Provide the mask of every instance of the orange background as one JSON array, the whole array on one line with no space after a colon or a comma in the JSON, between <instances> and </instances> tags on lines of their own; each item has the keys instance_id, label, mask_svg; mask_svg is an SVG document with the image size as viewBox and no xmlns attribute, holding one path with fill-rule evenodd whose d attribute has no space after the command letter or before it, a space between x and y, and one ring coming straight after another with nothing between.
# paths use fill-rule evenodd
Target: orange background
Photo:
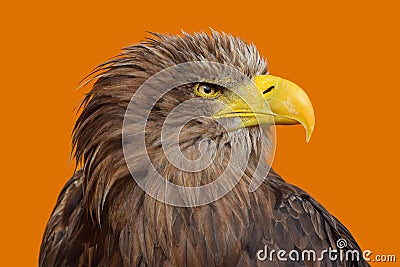
<instances>
[{"instance_id":1,"label":"orange background","mask_svg":"<svg viewBox=\"0 0 400 267\"><path fill-rule=\"evenodd\" d=\"M399 199L399 103L400 97L399 74L399 8L394 1L337 1L328 5L320 1L242 1L238 3L202 0L193 2L117 1L73 1L63 2L38 0L2 3L1 12L1 147L1 226L1 266L36 266L42 233L61 187L73 173L73 166L68 166L72 127L76 117L74 110L88 88L75 91L79 81L98 64L113 56L123 47L143 40L146 31L178 33L183 29L189 32L211 28L232 33L256 44L262 54L268 57L271 73L294 80L308 92L316 110L317 124L311 143L305 143L305 133L301 127L279 128L277 153L274 166L288 181L304 188L349 228L363 248L378 253L396 254L400 262Z\"/></svg>"}]
</instances>

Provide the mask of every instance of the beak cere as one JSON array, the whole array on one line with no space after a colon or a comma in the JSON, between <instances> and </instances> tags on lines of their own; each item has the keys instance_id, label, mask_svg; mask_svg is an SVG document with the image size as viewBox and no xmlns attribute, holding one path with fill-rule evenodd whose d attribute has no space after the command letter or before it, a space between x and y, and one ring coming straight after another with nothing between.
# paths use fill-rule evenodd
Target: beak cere
<instances>
[{"instance_id":1,"label":"beak cere","mask_svg":"<svg viewBox=\"0 0 400 267\"><path fill-rule=\"evenodd\" d=\"M289 125L300 124L306 129L306 140L309 141L313 132L315 123L315 119L313 107L309 98L305 92L297 85L291 81L270 75L262 75L254 77L254 82L256 86L263 94L270 107L276 125Z\"/></svg>"}]
</instances>

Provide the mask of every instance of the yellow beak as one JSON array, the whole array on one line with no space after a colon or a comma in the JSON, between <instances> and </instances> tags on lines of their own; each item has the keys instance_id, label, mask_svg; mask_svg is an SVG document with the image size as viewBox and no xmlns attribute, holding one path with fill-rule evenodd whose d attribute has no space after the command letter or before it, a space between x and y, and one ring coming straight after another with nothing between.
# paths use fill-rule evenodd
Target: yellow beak
<instances>
[{"instance_id":1,"label":"yellow beak","mask_svg":"<svg viewBox=\"0 0 400 267\"><path fill-rule=\"evenodd\" d=\"M235 93L231 93L227 92L218 99L223 102L225 107L213 116L216 118L225 118L240 117L242 122L243 127L247 127L262 124L291 125L300 124L306 129L306 137L307 143L310 139L314 128L315 122L314 111L310 100L305 92L298 86L292 82L281 78L270 75L262 75L254 77L254 85L248 86L244 85L237 88Z\"/></svg>"},{"instance_id":2,"label":"yellow beak","mask_svg":"<svg viewBox=\"0 0 400 267\"><path fill-rule=\"evenodd\" d=\"M254 77L254 82L256 86L261 92L268 103L272 113L273 113L274 119L276 125L289 125L300 124L306 129L306 140L309 141L313 132L315 123L315 119L313 107L309 98L305 92L296 84L288 80L270 75L262 75Z\"/></svg>"}]
</instances>

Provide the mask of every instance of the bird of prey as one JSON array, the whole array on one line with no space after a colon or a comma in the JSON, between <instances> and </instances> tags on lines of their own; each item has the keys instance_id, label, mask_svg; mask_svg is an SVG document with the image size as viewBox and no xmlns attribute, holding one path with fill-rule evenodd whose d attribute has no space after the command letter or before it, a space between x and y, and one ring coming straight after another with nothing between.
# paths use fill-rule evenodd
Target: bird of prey
<instances>
[{"instance_id":1,"label":"bird of prey","mask_svg":"<svg viewBox=\"0 0 400 267\"><path fill-rule=\"evenodd\" d=\"M262 152L271 150L271 128L275 125L303 125L309 140L315 123L313 108L307 94L295 83L269 74L266 61L261 57L255 46L229 34L213 31L209 34L203 33L168 35L155 33L144 41L126 48L119 55L96 68L89 78L93 86L82 102L80 115L74 127L73 140L74 155L78 168L62 190L46 227L42 241L39 259L39 266L369 266L362 258L362 251L346 227L311 196L301 189L288 183L272 169ZM178 190L163 195L147 189L161 188L154 181L157 173L166 181L184 187L201 187L212 183L222 174L231 161L234 168L225 176L235 179L228 191L211 202L214 191L193 198L207 200L197 205L175 205L186 197ZM143 123L146 153L153 169L143 163L144 154L133 149L124 150L124 145L134 145L139 142L129 132L124 141L124 128L129 110L132 116L141 116L149 100L162 91L163 84L169 84L189 72L189 82L178 84L159 95ZM209 165L194 171L189 171L176 166L168 156L169 142L174 142L167 130L179 128L178 140L179 150L191 163L200 157ZM161 76L137 96L132 106L132 98L148 80L165 70L187 63L196 63L187 71L177 70L175 74ZM175 112L175 118L186 118L191 112L197 114L180 128L173 119L165 133L167 146L162 141L164 123L177 107L182 105L187 108ZM256 170L262 177L256 189L250 190ZM243 76L230 79L226 68L240 72ZM244 162L243 172L235 172L235 166ZM221 121L225 121L234 128L225 127ZM136 155L129 163L130 153ZM164 196L172 201L162 201ZM346 243L344 247L338 240Z\"/></svg>"}]
</instances>

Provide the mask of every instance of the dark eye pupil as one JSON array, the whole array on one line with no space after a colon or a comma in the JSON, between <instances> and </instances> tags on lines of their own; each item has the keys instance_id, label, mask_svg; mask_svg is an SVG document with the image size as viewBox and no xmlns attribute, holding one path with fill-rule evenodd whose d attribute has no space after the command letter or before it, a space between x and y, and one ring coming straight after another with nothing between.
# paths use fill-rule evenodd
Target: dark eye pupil
<instances>
[{"instance_id":1,"label":"dark eye pupil","mask_svg":"<svg viewBox=\"0 0 400 267\"><path fill-rule=\"evenodd\" d=\"M213 91L212 90L210 86L206 85L204 85L203 88L204 93L209 94Z\"/></svg>"}]
</instances>

